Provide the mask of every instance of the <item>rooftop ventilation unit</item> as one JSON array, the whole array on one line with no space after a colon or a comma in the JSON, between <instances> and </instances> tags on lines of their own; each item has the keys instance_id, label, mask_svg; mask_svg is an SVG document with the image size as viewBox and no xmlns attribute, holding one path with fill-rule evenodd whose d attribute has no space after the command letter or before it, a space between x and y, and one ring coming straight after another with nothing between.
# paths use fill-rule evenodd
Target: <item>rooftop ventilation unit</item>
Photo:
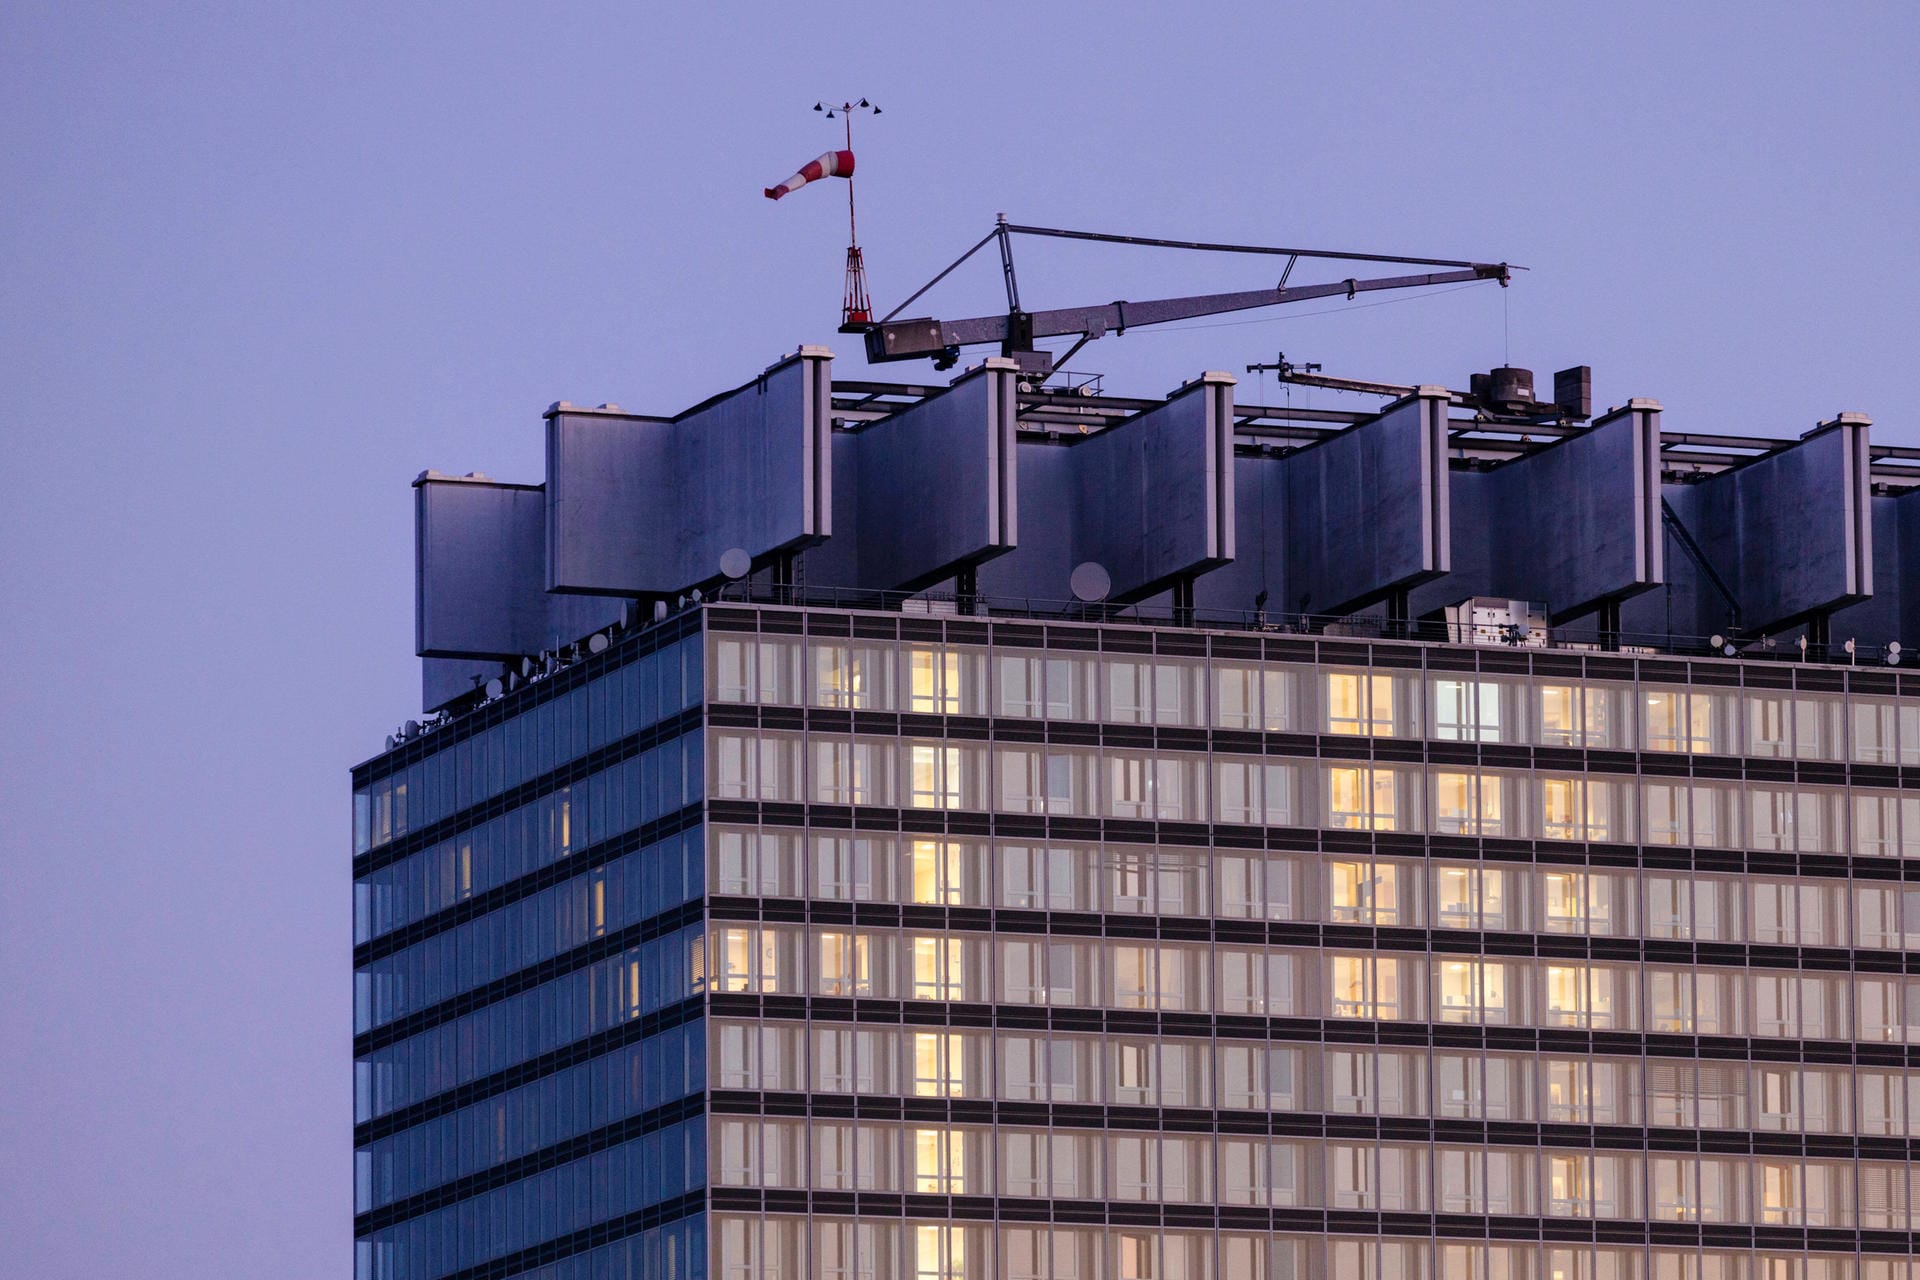
<instances>
[{"instance_id":1,"label":"rooftop ventilation unit","mask_svg":"<svg viewBox=\"0 0 1920 1280\"><path fill-rule=\"evenodd\" d=\"M1447 642L1487 645L1546 647L1548 641L1546 605L1538 602L1485 597L1473 597L1453 606L1449 606L1428 615L1422 620L1442 632Z\"/></svg>"}]
</instances>

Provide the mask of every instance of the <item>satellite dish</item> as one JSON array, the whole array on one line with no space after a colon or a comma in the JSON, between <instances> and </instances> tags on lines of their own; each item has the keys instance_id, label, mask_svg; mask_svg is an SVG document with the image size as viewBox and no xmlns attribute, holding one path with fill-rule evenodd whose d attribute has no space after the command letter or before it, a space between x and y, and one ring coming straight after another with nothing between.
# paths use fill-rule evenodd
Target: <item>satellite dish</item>
<instances>
[{"instance_id":1,"label":"satellite dish","mask_svg":"<svg viewBox=\"0 0 1920 1280\"><path fill-rule=\"evenodd\" d=\"M505 686L502 680L498 678L494 678L487 681L485 687L486 696L490 699L502 697L505 691Z\"/></svg>"},{"instance_id":2,"label":"satellite dish","mask_svg":"<svg viewBox=\"0 0 1920 1280\"><path fill-rule=\"evenodd\" d=\"M1080 564L1072 572L1070 578L1070 589L1076 600L1086 603L1102 602L1111 591L1111 579L1109 573L1097 562L1088 561Z\"/></svg>"},{"instance_id":3,"label":"satellite dish","mask_svg":"<svg viewBox=\"0 0 1920 1280\"><path fill-rule=\"evenodd\" d=\"M663 621L667 617L668 609L665 600L659 600L654 603L653 616L655 622Z\"/></svg>"},{"instance_id":4,"label":"satellite dish","mask_svg":"<svg viewBox=\"0 0 1920 1280\"><path fill-rule=\"evenodd\" d=\"M703 598L702 593L697 587L691 591L691 599L692 603L697 604L701 602Z\"/></svg>"},{"instance_id":5,"label":"satellite dish","mask_svg":"<svg viewBox=\"0 0 1920 1280\"><path fill-rule=\"evenodd\" d=\"M1853 638L1849 638L1844 643L1842 647L1847 654L1852 655L1856 652L1856 642Z\"/></svg>"},{"instance_id":6,"label":"satellite dish","mask_svg":"<svg viewBox=\"0 0 1920 1280\"><path fill-rule=\"evenodd\" d=\"M604 652L608 647L610 642L608 636L604 633L594 633L587 641L588 651L592 654L598 654Z\"/></svg>"},{"instance_id":7,"label":"satellite dish","mask_svg":"<svg viewBox=\"0 0 1920 1280\"><path fill-rule=\"evenodd\" d=\"M530 656L521 658L519 669L519 675L523 678L528 678L532 676L535 668L535 660Z\"/></svg>"},{"instance_id":8,"label":"satellite dish","mask_svg":"<svg viewBox=\"0 0 1920 1280\"><path fill-rule=\"evenodd\" d=\"M1895 641L1890 641L1887 646L1887 652L1891 655L1896 656L1902 652L1902 646L1897 640Z\"/></svg>"},{"instance_id":9,"label":"satellite dish","mask_svg":"<svg viewBox=\"0 0 1920 1280\"><path fill-rule=\"evenodd\" d=\"M385 749L390 752L397 748L398 743L394 735L388 734L385 740Z\"/></svg>"},{"instance_id":10,"label":"satellite dish","mask_svg":"<svg viewBox=\"0 0 1920 1280\"><path fill-rule=\"evenodd\" d=\"M416 721L410 720L405 723L402 736L406 739L410 739L418 735L421 731L421 725Z\"/></svg>"},{"instance_id":11,"label":"satellite dish","mask_svg":"<svg viewBox=\"0 0 1920 1280\"><path fill-rule=\"evenodd\" d=\"M719 560L720 573L730 580L737 580L746 576L751 570L751 557L744 549L736 547L727 550L722 553Z\"/></svg>"},{"instance_id":12,"label":"satellite dish","mask_svg":"<svg viewBox=\"0 0 1920 1280\"><path fill-rule=\"evenodd\" d=\"M1717 633L1710 637L1710 646L1715 649L1722 649L1726 642L1724 637Z\"/></svg>"}]
</instances>

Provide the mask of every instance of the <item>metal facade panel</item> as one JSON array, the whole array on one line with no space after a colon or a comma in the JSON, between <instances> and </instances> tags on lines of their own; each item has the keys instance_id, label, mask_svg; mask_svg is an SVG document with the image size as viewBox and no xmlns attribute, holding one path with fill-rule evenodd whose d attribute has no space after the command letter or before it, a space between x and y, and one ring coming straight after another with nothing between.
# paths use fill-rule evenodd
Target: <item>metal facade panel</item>
<instances>
[{"instance_id":1,"label":"metal facade panel","mask_svg":"<svg viewBox=\"0 0 1920 1280\"><path fill-rule=\"evenodd\" d=\"M773 366L755 381L688 411L669 422L601 412L556 410L549 418L547 586L556 591L621 595L668 594L717 577L722 553L737 546L755 559L807 545L831 531L830 358L823 348L802 348L800 353Z\"/></svg>"},{"instance_id":2,"label":"metal facade panel","mask_svg":"<svg viewBox=\"0 0 1920 1280\"><path fill-rule=\"evenodd\" d=\"M424 479L416 485L416 652L424 657L498 659L533 654L571 642L619 618L619 602L551 595L544 588L543 562L547 503L541 488L456 479Z\"/></svg>"},{"instance_id":3,"label":"metal facade panel","mask_svg":"<svg viewBox=\"0 0 1920 1280\"><path fill-rule=\"evenodd\" d=\"M1017 504L1012 421L1006 410L1015 374L1014 362L995 358L956 380L952 387L842 441L853 453L853 492L839 495L842 511L855 510L859 536L851 557L811 557L808 565L834 563L842 574L852 565L853 580L812 578L812 583L875 590L915 590L952 576L958 568L997 556L1010 548L1009 534Z\"/></svg>"},{"instance_id":4,"label":"metal facade panel","mask_svg":"<svg viewBox=\"0 0 1920 1280\"><path fill-rule=\"evenodd\" d=\"M1230 499L1223 497L1222 443L1232 423L1230 375L1208 372L1164 402L1071 448L1072 465L1076 471L1075 560L1097 562L1111 575L1113 601L1129 602L1153 595L1177 579L1200 573L1231 559Z\"/></svg>"},{"instance_id":5,"label":"metal facade panel","mask_svg":"<svg viewBox=\"0 0 1920 1280\"><path fill-rule=\"evenodd\" d=\"M1488 541L1489 580L1461 594L1483 594L1544 602L1559 622L1587 613L1604 601L1625 599L1660 583L1650 551L1658 549L1658 409L1641 402L1597 420L1588 430L1502 466L1486 476L1494 495L1487 508L1477 512L1454 504L1460 533Z\"/></svg>"},{"instance_id":6,"label":"metal facade panel","mask_svg":"<svg viewBox=\"0 0 1920 1280\"><path fill-rule=\"evenodd\" d=\"M1280 520L1285 534L1276 547L1269 532L1268 557L1285 557L1284 592L1278 607L1319 614L1350 612L1446 572L1450 561L1449 483L1445 444L1446 393L1425 388L1389 407L1378 417L1270 463L1283 477Z\"/></svg>"}]
</instances>

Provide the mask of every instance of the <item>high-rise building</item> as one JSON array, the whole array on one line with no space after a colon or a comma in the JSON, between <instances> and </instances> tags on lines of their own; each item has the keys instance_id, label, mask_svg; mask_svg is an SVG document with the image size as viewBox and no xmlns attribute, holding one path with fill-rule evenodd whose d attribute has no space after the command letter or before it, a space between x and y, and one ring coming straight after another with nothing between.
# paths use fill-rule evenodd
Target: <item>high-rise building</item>
<instances>
[{"instance_id":1,"label":"high-rise building","mask_svg":"<svg viewBox=\"0 0 1920 1280\"><path fill-rule=\"evenodd\" d=\"M1234 404L1232 378L1210 373L1157 402L1036 389L996 359L940 389L832 381L827 352L807 347L751 383L673 418L554 405L543 486L426 473L417 486L420 632L428 715L355 770L357 1274L361 1280L1306 1280L1920 1280L1920 687L1896 641L1920 636L1920 455L1869 445L1865 419L1844 415L1796 440L1664 433L1651 400L1585 420L1584 409L1419 387L1366 415Z\"/></svg>"}]
</instances>

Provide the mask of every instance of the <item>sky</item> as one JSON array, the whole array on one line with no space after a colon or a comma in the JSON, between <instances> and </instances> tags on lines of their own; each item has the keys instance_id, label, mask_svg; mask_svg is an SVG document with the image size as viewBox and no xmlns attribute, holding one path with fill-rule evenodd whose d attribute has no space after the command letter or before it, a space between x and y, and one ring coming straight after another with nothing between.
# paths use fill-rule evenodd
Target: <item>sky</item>
<instances>
[{"instance_id":1,"label":"sky","mask_svg":"<svg viewBox=\"0 0 1920 1280\"><path fill-rule=\"evenodd\" d=\"M1102 4L112 5L14 0L0 8L0 884L0 1277L340 1277L351 1271L350 769L419 707L412 627L411 480L425 467L539 481L542 410L558 399L669 414L746 380L802 342L832 346L841 377L865 373L838 323L846 206L837 183L770 204L760 191L838 140L815 100L869 97L885 114L856 122L861 233L876 303L885 312L1006 215L1018 222L1146 235L1516 262L1515 284L1286 309L1099 340L1073 362L1119 394L1160 395L1207 368L1236 373L1246 402L1280 394L1244 368L1282 352L1352 378L1461 386L1474 369L1592 365L1596 403L1660 399L1667 429L1795 436L1842 410L1871 414L1876 442L1920 445L1912 388L1920 297L1920 8L1903 4ZM1042 307L1271 285L1274 263L1027 240L1019 244L1023 302ZM1000 282L984 257L927 299L936 316L994 312ZM878 374L925 381L924 364Z\"/></svg>"}]
</instances>

